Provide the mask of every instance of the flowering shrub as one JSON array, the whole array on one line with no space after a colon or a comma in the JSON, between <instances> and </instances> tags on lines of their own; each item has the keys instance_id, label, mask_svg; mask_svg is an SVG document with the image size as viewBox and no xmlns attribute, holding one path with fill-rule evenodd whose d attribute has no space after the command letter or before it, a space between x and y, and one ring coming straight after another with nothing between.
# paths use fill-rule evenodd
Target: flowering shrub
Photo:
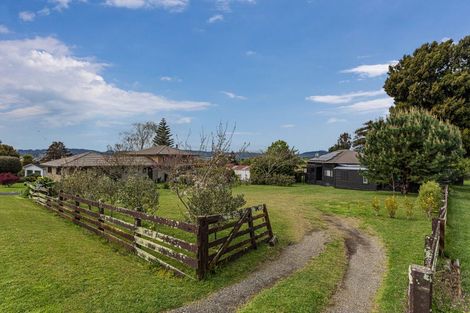
<instances>
[{"instance_id":1,"label":"flowering shrub","mask_svg":"<svg viewBox=\"0 0 470 313\"><path fill-rule=\"evenodd\" d=\"M393 196L385 199L385 207L388 213L390 218L395 218L396 214L396 213L398 210L398 204L397 200L395 196Z\"/></svg>"},{"instance_id":2,"label":"flowering shrub","mask_svg":"<svg viewBox=\"0 0 470 313\"><path fill-rule=\"evenodd\" d=\"M19 181L19 177L11 173L0 173L0 184L3 185L11 186L13 184Z\"/></svg>"},{"instance_id":3,"label":"flowering shrub","mask_svg":"<svg viewBox=\"0 0 470 313\"><path fill-rule=\"evenodd\" d=\"M417 198L419 208L420 206L430 219L432 212L439 209L441 202L442 193L441 195L441 189L438 183L434 181L429 181L423 184L422 184L419 190L418 200Z\"/></svg>"}]
</instances>

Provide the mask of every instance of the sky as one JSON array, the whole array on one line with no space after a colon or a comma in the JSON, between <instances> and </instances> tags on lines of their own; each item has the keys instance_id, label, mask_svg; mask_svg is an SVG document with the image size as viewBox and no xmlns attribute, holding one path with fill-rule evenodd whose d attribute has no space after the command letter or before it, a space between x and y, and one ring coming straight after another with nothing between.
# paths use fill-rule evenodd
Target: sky
<instances>
[{"instance_id":1,"label":"sky","mask_svg":"<svg viewBox=\"0 0 470 313\"><path fill-rule=\"evenodd\" d=\"M61 140L70 148L85 148L105 151L106 147L119 141L119 134L129 129L133 123L167 119L177 140L188 142L193 148L198 146L201 132L211 133L220 122L235 127L232 146L234 150L248 142L250 151L259 151L280 138L301 151L325 149L334 144L339 134L346 131L352 133L366 121L384 116L393 102L382 89L389 66L424 43L432 41L458 40L470 33L470 1L448 1L314 0L1 0L0 5L0 140L19 149L45 148L53 141Z\"/></svg>"}]
</instances>

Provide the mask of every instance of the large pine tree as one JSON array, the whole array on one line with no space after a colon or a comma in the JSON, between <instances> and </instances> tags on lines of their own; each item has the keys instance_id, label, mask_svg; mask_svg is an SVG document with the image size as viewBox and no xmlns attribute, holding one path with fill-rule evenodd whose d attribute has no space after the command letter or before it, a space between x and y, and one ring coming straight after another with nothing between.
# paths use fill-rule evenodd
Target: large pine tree
<instances>
[{"instance_id":1,"label":"large pine tree","mask_svg":"<svg viewBox=\"0 0 470 313\"><path fill-rule=\"evenodd\" d=\"M45 155L41 161L44 162L59 159L65 157L71 156L72 155L68 149L66 147L63 142L57 141L59 142L53 142L49 147L47 150Z\"/></svg>"},{"instance_id":2,"label":"large pine tree","mask_svg":"<svg viewBox=\"0 0 470 313\"><path fill-rule=\"evenodd\" d=\"M162 119L159 124L156 131L156 136L155 136L153 141L154 145L162 145L172 147L174 143L174 141L172 138L172 136L170 128L166 122L165 118L162 118Z\"/></svg>"}]
</instances>

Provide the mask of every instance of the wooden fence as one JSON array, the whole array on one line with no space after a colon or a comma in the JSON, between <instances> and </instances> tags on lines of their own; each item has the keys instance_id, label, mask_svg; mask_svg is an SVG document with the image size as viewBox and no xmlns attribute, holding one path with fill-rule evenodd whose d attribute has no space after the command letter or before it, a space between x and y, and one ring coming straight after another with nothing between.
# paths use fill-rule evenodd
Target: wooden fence
<instances>
[{"instance_id":1,"label":"wooden fence","mask_svg":"<svg viewBox=\"0 0 470 313\"><path fill-rule=\"evenodd\" d=\"M425 237L424 252L424 265L410 265L409 270L408 307L408 313L428 313L432 312L433 280L439 254L443 254L445 246L445 239L447 219L448 199L448 188L447 184L444 188L443 206L442 206L439 211L438 217L432 219L432 234Z\"/></svg>"},{"instance_id":2,"label":"wooden fence","mask_svg":"<svg viewBox=\"0 0 470 313\"><path fill-rule=\"evenodd\" d=\"M267 242L273 238L273 234L266 205L262 205L243 209L228 216L215 215L198 217L197 224L188 223L151 215L142 212L114 206L100 202L86 199L61 192L55 197L50 196L47 189L30 186L30 196L33 200L58 214L62 217L99 235L135 253L140 257L150 262L158 263L163 267L181 276L196 277L201 280L217 265L223 262L232 260L257 247L263 241Z\"/></svg>"}]
</instances>

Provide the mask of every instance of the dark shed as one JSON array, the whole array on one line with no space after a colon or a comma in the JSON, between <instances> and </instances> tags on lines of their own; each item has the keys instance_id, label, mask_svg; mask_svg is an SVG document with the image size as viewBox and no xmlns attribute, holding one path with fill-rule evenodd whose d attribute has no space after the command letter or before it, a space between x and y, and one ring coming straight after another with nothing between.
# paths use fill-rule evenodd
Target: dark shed
<instances>
[{"instance_id":1,"label":"dark shed","mask_svg":"<svg viewBox=\"0 0 470 313\"><path fill-rule=\"evenodd\" d=\"M377 190L377 185L368 181L368 180L360 174L365 169L361 168L357 153L357 152L349 150L339 150L321 156L310 159L307 166L307 183L329 186L333 186L339 188L366 190Z\"/></svg>"}]
</instances>

